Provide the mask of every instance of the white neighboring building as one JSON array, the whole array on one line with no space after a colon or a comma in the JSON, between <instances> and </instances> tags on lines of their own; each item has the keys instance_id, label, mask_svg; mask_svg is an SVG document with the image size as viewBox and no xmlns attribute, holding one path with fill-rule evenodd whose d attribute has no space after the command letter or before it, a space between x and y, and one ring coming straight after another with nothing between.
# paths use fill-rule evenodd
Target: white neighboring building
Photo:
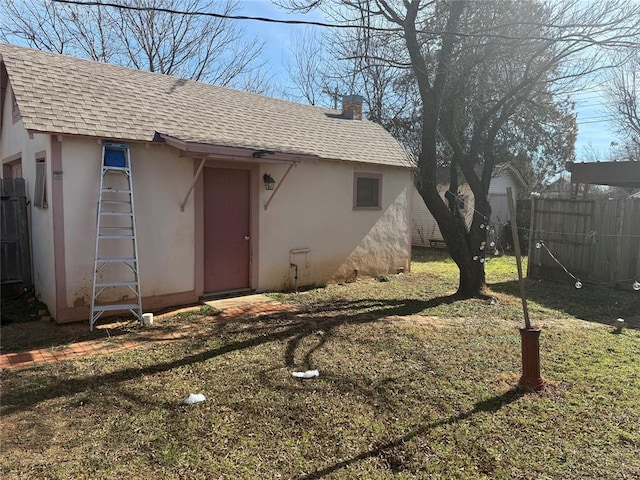
<instances>
[{"instance_id":1,"label":"white neighboring building","mask_svg":"<svg viewBox=\"0 0 640 480\"><path fill-rule=\"evenodd\" d=\"M518 170L508 164L502 164L495 168L490 184L488 198L492 211L489 225L495 229L496 235L500 233L500 226L510 220L506 193L507 188L511 187L515 200L526 184ZM435 218L431 214L415 185L412 189L412 245L425 247L444 246L444 241ZM463 203L461 210L469 226L473 218L474 204L473 195L467 183L461 183L458 188L460 198ZM438 172L439 178L439 191L441 196L444 200L449 184L449 169L443 169Z\"/></svg>"}]
</instances>

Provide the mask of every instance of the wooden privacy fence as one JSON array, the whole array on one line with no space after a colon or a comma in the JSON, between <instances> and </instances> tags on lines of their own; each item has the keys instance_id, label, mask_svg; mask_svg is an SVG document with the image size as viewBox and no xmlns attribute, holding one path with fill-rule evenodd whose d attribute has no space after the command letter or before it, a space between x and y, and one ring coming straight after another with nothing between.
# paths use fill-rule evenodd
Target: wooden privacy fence
<instances>
[{"instance_id":1,"label":"wooden privacy fence","mask_svg":"<svg viewBox=\"0 0 640 480\"><path fill-rule=\"evenodd\" d=\"M618 283L631 286L634 280L640 279L640 199L606 200L590 200L532 199L529 251L528 276L534 278L575 281L558 263L562 264L569 272L582 281L611 284ZM557 262L551 256L556 256Z\"/></svg>"},{"instance_id":2,"label":"wooden privacy fence","mask_svg":"<svg viewBox=\"0 0 640 480\"><path fill-rule=\"evenodd\" d=\"M9 178L0 179L0 278L3 293L9 289L16 293L22 289L30 289L32 285L29 236L28 229L27 199L24 179L20 178L13 179Z\"/></svg>"}]
</instances>

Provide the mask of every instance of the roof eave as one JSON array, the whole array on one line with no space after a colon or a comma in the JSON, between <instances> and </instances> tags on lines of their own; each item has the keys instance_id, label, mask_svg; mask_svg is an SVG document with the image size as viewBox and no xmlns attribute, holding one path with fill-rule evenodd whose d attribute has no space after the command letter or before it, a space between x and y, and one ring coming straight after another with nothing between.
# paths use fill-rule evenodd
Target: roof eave
<instances>
[{"instance_id":1,"label":"roof eave","mask_svg":"<svg viewBox=\"0 0 640 480\"><path fill-rule=\"evenodd\" d=\"M574 185L579 183L614 186L630 188L636 188L640 187L640 163L635 161L614 162L568 162L565 167L571 174L571 181Z\"/></svg>"},{"instance_id":2,"label":"roof eave","mask_svg":"<svg viewBox=\"0 0 640 480\"><path fill-rule=\"evenodd\" d=\"M506 165L505 163L503 168L510 170L514 176L519 182L521 187L526 187L528 184L518 169L512 165L508 163Z\"/></svg>"},{"instance_id":3,"label":"roof eave","mask_svg":"<svg viewBox=\"0 0 640 480\"><path fill-rule=\"evenodd\" d=\"M235 161L242 161L264 163L286 163L317 162L320 157L305 153L298 153L280 152L265 148L264 149L230 146L217 145L204 143L185 141L173 136L156 132L153 142L160 143L164 143L181 151L181 156L201 158L214 158L231 159Z\"/></svg>"}]
</instances>

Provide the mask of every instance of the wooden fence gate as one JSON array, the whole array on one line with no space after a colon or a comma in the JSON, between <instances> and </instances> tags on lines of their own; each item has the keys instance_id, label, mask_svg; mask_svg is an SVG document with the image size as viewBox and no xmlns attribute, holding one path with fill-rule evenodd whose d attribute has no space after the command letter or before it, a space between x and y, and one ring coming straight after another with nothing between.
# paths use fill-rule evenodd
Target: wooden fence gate
<instances>
[{"instance_id":1,"label":"wooden fence gate","mask_svg":"<svg viewBox=\"0 0 640 480\"><path fill-rule=\"evenodd\" d=\"M560 264L580 280L606 284L632 285L634 281L640 279L640 199L606 200L590 200L532 199L529 251L528 277L535 278L576 281L563 270Z\"/></svg>"},{"instance_id":2,"label":"wooden fence gate","mask_svg":"<svg viewBox=\"0 0 640 480\"><path fill-rule=\"evenodd\" d=\"M27 201L25 183L23 178L5 178L0 180L0 222L0 278L3 295L7 292L15 294L32 287L31 262L28 222Z\"/></svg>"}]
</instances>

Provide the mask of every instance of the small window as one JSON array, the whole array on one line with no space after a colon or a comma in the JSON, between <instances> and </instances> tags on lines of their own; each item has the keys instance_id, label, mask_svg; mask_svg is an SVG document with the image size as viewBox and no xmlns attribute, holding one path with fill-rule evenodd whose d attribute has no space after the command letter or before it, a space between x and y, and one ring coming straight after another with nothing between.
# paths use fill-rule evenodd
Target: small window
<instances>
[{"instance_id":1,"label":"small window","mask_svg":"<svg viewBox=\"0 0 640 480\"><path fill-rule=\"evenodd\" d=\"M382 174L355 173L354 178L354 209L381 209Z\"/></svg>"},{"instance_id":2,"label":"small window","mask_svg":"<svg viewBox=\"0 0 640 480\"><path fill-rule=\"evenodd\" d=\"M47 201L46 190L46 162L45 158L36 158L36 178L35 187L34 198L33 202L35 207L44 208L48 207Z\"/></svg>"}]
</instances>

